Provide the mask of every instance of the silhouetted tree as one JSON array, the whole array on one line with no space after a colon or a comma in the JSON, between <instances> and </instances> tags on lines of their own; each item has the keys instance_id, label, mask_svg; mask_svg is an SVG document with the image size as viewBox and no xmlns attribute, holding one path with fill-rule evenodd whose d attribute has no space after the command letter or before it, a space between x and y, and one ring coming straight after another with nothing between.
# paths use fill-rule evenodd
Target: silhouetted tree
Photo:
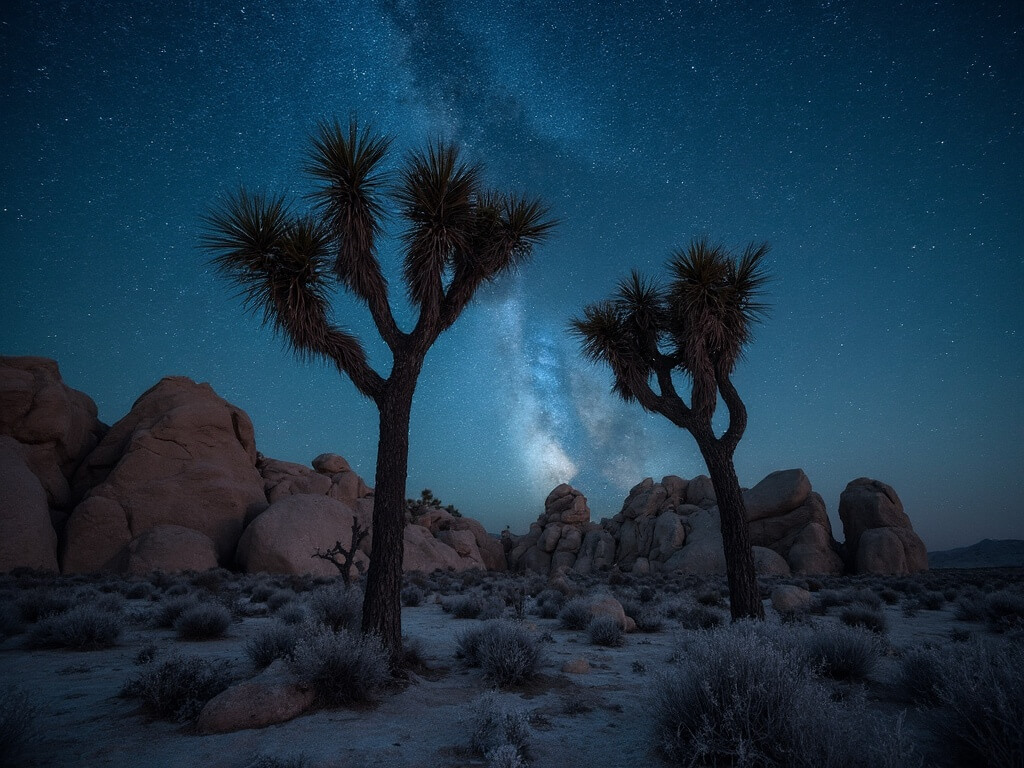
<instances>
[{"instance_id":1,"label":"silhouetted tree","mask_svg":"<svg viewBox=\"0 0 1024 768\"><path fill-rule=\"evenodd\" d=\"M480 166L462 161L455 145L438 141L406 157L396 176L383 169L392 139L351 122L346 128L335 122L321 124L312 138L305 170L315 183L310 211L293 213L282 196L267 196L242 190L220 203L205 218L203 242L219 272L238 285L246 306L282 335L300 357L327 360L351 380L360 393L373 400L379 411L379 437L375 481L373 540L363 608L363 631L377 633L395 660L401 652L400 590L411 404L424 356L440 334L454 323L480 286L521 265L555 225L540 200L485 189ZM412 331L401 330L393 317L388 284L377 257L377 244L389 199L404 221L402 270L408 299L418 313ZM376 329L392 354L392 367L386 377L370 367L363 346L355 336L334 324L330 318L332 281L337 283L367 305Z\"/></svg>"},{"instance_id":2,"label":"silhouetted tree","mask_svg":"<svg viewBox=\"0 0 1024 768\"><path fill-rule=\"evenodd\" d=\"M716 494L721 523L733 618L764 616L756 579L743 498L732 458L748 422L745 406L730 377L751 335L751 329L766 307L758 301L767 278L763 265L768 245L749 245L739 257L701 239L674 253L667 264L672 279L666 289L633 271L610 299L587 306L582 317L571 321L587 358L610 365L614 379L613 391L627 402L636 401L647 411L658 413L692 434L706 463ZM711 423L720 395L729 412L727 429L717 437ZM691 383L689 406L677 392L673 373L685 374Z\"/></svg>"}]
</instances>

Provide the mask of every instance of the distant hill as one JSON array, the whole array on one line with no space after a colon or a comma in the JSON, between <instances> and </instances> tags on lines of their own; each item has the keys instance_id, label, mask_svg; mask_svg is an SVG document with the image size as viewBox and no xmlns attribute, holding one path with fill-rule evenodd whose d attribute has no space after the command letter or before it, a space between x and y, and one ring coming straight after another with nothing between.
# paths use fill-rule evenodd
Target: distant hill
<instances>
[{"instance_id":1,"label":"distant hill","mask_svg":"<svg viewBox=\"0 0 1024 768\"><path fill-rule=\"evenodd\" d=\"M985 539L971 546L928 553L929 568L936 569L951 568L1024 567L1024 540L1013 539L1005 540Z\"/></svg>"}]
</instances>

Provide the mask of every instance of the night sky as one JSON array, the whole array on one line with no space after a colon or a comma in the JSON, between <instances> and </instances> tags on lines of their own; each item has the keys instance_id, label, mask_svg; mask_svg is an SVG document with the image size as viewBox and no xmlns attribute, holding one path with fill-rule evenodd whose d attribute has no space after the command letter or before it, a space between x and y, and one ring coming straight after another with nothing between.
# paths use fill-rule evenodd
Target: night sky
<instances>
[{"instance_id":1,"label":"night sky","mask_svg":"<svg viewBox=\"0 0 1024 768\"><path fill-rule=\"evenodd\" d=\"M394 135L400 155L434 137L454 139L486 166L489 183L545 197L563 224L521 273L488 289L429 353L414 402L408 492L427 488L494 530L524 531L557 481L570 481L588 496L595 519L617 513L627 489L644 477L706 472L690 435L609 395L610 373L583 361L566 323L635 267L657 277L671 250L702 234L735 248L762 239L771 243L770 311L735 378L751 419L735 458L742 485L777 469L804 467L838 527L838 496L849 480L866 475L892 484L930 550L992 538L1024 538L1020 485L1024 461L1024 3L1007 2L637 3L608 3L376 2L5 2L0 10L0 353L56 357L68 384L93 396L105 423L114 423L160 376L178 374L205 381L251 416L263 454L305 463L324 450L340 453L373 483L377 410L331 368L296 361L240 304L197 246L203 212L239 185L300 197L311 188L299 170L311 131L322 118L357 116ZM362 306L340 295L336 320L361 334L379 371L391 363ZM400 283L394 238L381 253L392 283Z\"/></svg>"}]
</instances>

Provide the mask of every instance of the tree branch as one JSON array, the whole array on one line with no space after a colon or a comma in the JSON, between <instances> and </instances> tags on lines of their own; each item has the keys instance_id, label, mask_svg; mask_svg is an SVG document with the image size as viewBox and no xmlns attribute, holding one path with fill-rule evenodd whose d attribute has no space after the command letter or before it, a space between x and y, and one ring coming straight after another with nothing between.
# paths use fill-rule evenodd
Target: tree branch
<instances>
[{"instance_id":1,"label":"tree branch","mask_svg":"<svg viewBox=\"0 0 1024 768\"><path fill-rule=\"evenodd\" d=\"M729 426L720 439L721 445L729 451L730 455L734 452L745 431L747 423L747 412L744 404L730 378L725 372L716 368L716 377L718 388L729 411Z\"/></svg>"}]
</instances>

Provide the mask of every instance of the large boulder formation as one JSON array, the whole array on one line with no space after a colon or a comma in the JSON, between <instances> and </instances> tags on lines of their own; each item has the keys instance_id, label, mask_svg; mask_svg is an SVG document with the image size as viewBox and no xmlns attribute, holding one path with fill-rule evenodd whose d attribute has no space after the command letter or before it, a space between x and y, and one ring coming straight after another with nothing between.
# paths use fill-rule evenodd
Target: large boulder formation
<instances>
[{"instance_id":1,"label":"large boulder formation","mask_svg":"<svg viewBox=\"0 0 1024 768\"><path fill-rule=\"evenodd\" d=\"M338 574L338 568L328 560L313 557L314 552L330 550L339 541L345 549L351 548L353 520L357 519L362 530L370 530L372 509L361 509L324 495L295 494L284 496L273 503L247 526L238 543L235 562L248 573L261 572L334 576ZM355 577L367 567L371 541L368 537L362 541L354 557L351 576Z\"/></svg>"},{"instance_id":2,"label":"large boulder formation","mask_svg":"<svg viewBox=\"0 0 1024 768\"><path fill-rule=\"evenodd\" d=\"M267 458L259 454L257 458L257 468L263 478L265 491L268 501L272 503L287 495L301 494L325 495L346 503L351 503L373 495L373 491L351 467L343 457L332 453L318 455L312 462L312 468L304 465Z\"/></svg>"},{"instance_id":3,"label":"large boulder formation","mask_svg":"<svg viewBox=\"0 0 1024 768\"><path fill-rule=\"evenodd\" d=\"M159 525L145 531L130 541L127 547L127 560L125 569L128 573L142 575L157 571L169 572L180 571L204 571L218 566L217 553L213 541L200 532L177 525Z\"/></svg>"},{"instance_id":4,"label":"large boulder formation","mask_svg":"<svg viewBox=\"0 0 1024 768\"><path fill-rule=\"evenodd\" d=\"M833 539L831 525L823 499L812 490L810 481L802 469L774 471L752 488L744 492L744 501L752 546L768 548L784 558L792 572L806 574L840 574L843 569L842 560L837 553L838 546Z\"/></svg>"},{"instance_id":5,"label":"large boulder formation","mask_svg":"<svg viewBox=\"0 0 1024 768\"><path fill-rule=\"evenodd\" d=\"M47 504L47 495L37 477L32 471L23 457L21 444L9 437L3 436L0 440L0 573L19 567L27 567L57 571L57 536L52 525Z\"/></svg>"},{"instance_id":6,"label":"large boulder formation","mask_svg":"<svg viewBox=\"0 0 1024 768\"><path fill-rule=\"evenodd\" d=\"M46 493L49 507L65 511L76 501L71 490L70 481L82 460L97 444L108 428L98 420L95 402L84 393L67 387L63 382L56 361L40 357L16 357L0 356L0 434L11 437L22 445L25 462L39 480Z\"/></svg>"},{"instance_id":7,"label":"large boulder formation","mask_svg":"<svg viewBox=\"0 0 1024 768\"><path fill-rule=\"evenodd\" d=\"M839 513L844 529L847 564L851 572L904 575L928 570L927 551L922 541L913 530L909 517L905 514L902 503L893 488L883 482L863 477L850 482L840 496Z\"/></svg>"},{"instance_id":8,"label":"large boulder formation","mask_svg":"<svg viewBox=\"0 0 1024 768\"><path fill-rule=\"evenodd\" d=\"M573 569L581 552L587 552L584 541L588 534L601 528L590 523L590 512L586 498L581 492L564 483L554 488L545 500L544 511L526 535L518 538L508 556L510 568L514 570L550 574ZM592 538L589 546L588 569L595 567L593 560L598 541Z\"/></svg>"},{"instance_id":9,"label":"large boulder formation","mask_svg":"<svg viewBox=\"0 0 1024 768\"><path fill-rule=\"evenodd\" d=\"M252 424L245 412L217 396L209 384L198 384L185 377L166 377L140 397L127 415L113 426L77 470L72 488L84 497L68 520L62 564L65 572L124 569L128 542L142 533L158 525L178 525L203 533L215 543L219 563L230 562L245 522L267 507L262 478L256 468L256 452Z\"/></svg>"},{"instance_id":10,"label":"large boulder formation","mask_svg":"<svg viewBox=\"0 0 1024 768\"><path fill-rule=\"evenodd\" d=\"M660 570L660 566L670 560L686 543L688 515L714 506L714 492L707 478L699 477L689 481L671 474L657 483L648 477L632 488L625 500L621 511L608 521L603 521L603 526L617 540L615 562L621 570L633 570L644 572Z\"/></svg>"}]
</instances>

